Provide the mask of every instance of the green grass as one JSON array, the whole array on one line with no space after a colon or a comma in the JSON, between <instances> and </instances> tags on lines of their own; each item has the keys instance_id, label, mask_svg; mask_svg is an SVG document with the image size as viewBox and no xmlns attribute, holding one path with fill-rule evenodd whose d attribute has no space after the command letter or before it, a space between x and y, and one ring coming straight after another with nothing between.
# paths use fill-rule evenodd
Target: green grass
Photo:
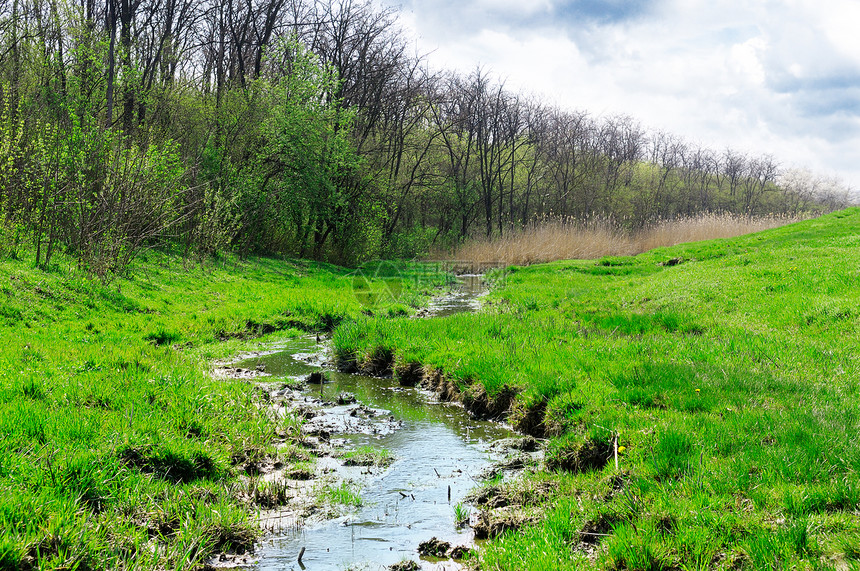
<instances>
[{"instance_id":1,"label":"green grass","mask_svg":"<svg viewBox=\"0 0 860 571\"><path fill-rule=\"evenodd\" d=\"M247 459L278 458L286 463L308 460L306 453L297 447L274 448L273 440L291 431L291 419L281 419L258 406L259 392L248 382L210 379L211 361L226 357L274 338L328 331L340 323L368 313L400 315L410 312L439 280L418 266L396 266L400 281L395 297L376 296L373 305L354 296L355 271L327 265L260 258L245 260L229 257L204 265L186 265L176 256L151 251L124 277L104 286L78 273L68 257L46 270L33 267L27 260L0 260L0 530L0 569L189 569L215 550L248 548L256 536L247 514L255 509L283 502L283 490L237 483L246 473ZM366 286L374 291L392 291L391 282L371 274Z\"/></svg>"},{"instance_id":2,"label":"green grass","mask_svg":"<svg viewBox=\"0 0 860 571\"><path fill-rule=\"evenodd\" d=\"M860 507L860 440L860 413L860 209L853 209L749 236L662 248L631 258L559 262L509 270L502 285L491 294L484 313L426 320L360 318L337 327L333 339L340 362L364 362L378 355L391 355L396 364L419 363L439 370L457 383L468 405L485 394L491 402L515 394L509 420L522 429L551 438L547 462L559 492L546 503L543 524L493 540L481 553L482 564L489 569L594 568L598 569L823 568L858 565L860 557L850 546L860 532L855 513ZM612 524L592 552L582 549L579 531L609 512ZM624 449L618 458L625 480L623 495L610 493L612 438Z\"/></svg>"},{"instance_id":3,"label":"green grass","mask_svg":"<svg viewBox=\"0 0 860 571\"><path fill-rule=\"evenodd\" d=\"M321 500L326 503L336 506L359 507L363 504L360 495L355 486L347 482L343 481L337 487L324 487L319 492Z\"/></svg>"},{"instance_id":4,"label":"green grass","mask_svg":"<svg viewBox=\"0 0 860 571\"><path fill-rule=\"evenodd\" d=\"M454 519L455 523L458 527L467 524L469 520L471 512L469 508L460 502L455 505L453 509L454 515Z\"/></svg>"},{"instance_id":5,"label":"green grass","mask_svg":"<svg viewBox=\"0 0 860 571\"><path fill-rule=\"evenodd\" d=\"M345 466L363 466L386 467L390 465L394 462L394 458L388 450L383 448L375 448L371 446L361 446L361 447L344 453L342 457Z\"/></svg>"}]
</instances>

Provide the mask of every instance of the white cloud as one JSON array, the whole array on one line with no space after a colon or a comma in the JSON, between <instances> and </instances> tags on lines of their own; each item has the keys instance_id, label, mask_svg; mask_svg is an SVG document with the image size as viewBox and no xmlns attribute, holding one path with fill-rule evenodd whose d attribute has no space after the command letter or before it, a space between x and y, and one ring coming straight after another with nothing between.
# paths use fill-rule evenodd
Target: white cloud
<instances>
[{"instance_id":1,"label":"white cloud","mask_svg":"<svg viewBox=\"0 0 860 571\"><path fill-rule=\"evenodd\" d=\"M860 148L860 48L855 29L860 17L860 4L854 0L765 0L740 4L734 0L658 0L649 3L623 2L512 0L413 1L403 20L414 30L432 65L468 72L481 63L506 80L509 89L540 93L559 105L600 114L627 113L651 128L666 129L699 143L719 149L729 147L756 154L772 154L787 165L806 165L827 175L840 174L855 187L860 189L860 163L856 149ZM596 10L607 5L612 9L611 18L602 19Z\"/></svg>"},{"instance_id":2,"label":"white cloud","mask_svg":"<svg viewBox=\"0 0 860 571\"><path fill-rule=\"evenodd\" d=\"M496 11L514 14L529 15L550 9L553 4L548 0L475 0L476 7L484 11Z\"/></svg>"},{"instance_id":3,"label":"white cloud","mask_svg":"<svg viewBox=\"0 0 860 571\"><path fill-rule=\"evenodd\" d=\"M746 79L749 85L753 85L758 87L764 85L766 78L766 74L762 60L762 54L767 51L768 47L766 40L760 37L757 37L742 43L731 46L731 59L734 69L737 73L740 86L744 85L744 79ZM738 89L738 83L730 84L734 90Z\"/></svg>"}]
</instances>

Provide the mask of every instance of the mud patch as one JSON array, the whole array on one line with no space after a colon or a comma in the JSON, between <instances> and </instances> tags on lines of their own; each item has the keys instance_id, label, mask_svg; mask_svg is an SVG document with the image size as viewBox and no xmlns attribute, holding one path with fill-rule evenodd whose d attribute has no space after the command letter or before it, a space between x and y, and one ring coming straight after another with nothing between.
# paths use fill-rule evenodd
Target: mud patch
<instances>
[{"instance_id":1,"label":"mud patch","mask_svg":"<svg viewBox=\"0 0 860 571\"><path fill-rule=\"evenodd\" d=\"M364 370L379 375L373 378L325 371L324 359L313 354L317 346L311 341L296 342L282 354L255 354L245 361L221 367L251 371L262 391L259 404L285 420L278 433L294 456L297 450L317 456L315 466L274 466L270 459L235 458L242 471L247 463L257 486L249 489L247 503L265 508L257 523L271 533L259 548L260 562L254 567L260 571L291 568L300 549L307 548L304 559L309 568L333 569L355 564L375 570L415 557L418 542L434 534L438 540L458 546L460 555L468 550L474 535L470 527L458 527L454 519L459 505L491 458L507 457L496 468L506 471L504 476L540 461L542 452L535 438L509 438L513 434L504 426L475 420L490 415L503 415L508 406L477 392L470 393L482 414L466 415L462 406L448 406L428 398L427 392L403 386L413 383L427 387L433 383L438 400L460 403L461 391L452 380L417 365L394 367L391 352L377 351ZM363 458L362 448L392 451L389 459L382 464L377 454ZM313 371L327 376L320 385L305 382ZM320 496L341 498L342 505L326 505ZM522 505L524 500L511 494L506 503ZM514 392L505 390L503 396L509 398ZM387 369L395 369L396 380ZM490 450L489 442L500 442ZM348 563L342 558L350 552Z\"/></svg>"},{"instance_id":2,"label":"mud patch","mask_svg":"<svg viewBox=\"0 0 860 571\"><path fill-rule=\"evenodd\" d=\"M448 552L447 556L451 559L456 560L460 560L465 558L471 555L474 551L470 548L466 546L460 545L454 547Z\"/></svg>"},{"instance_id":3,"label":"mud patch","mask_svg":"<svg viewBox=\"0 0 860 571\"><path fill-rule=\"evenodd\" d=\"M424 376L424 369L418 362L411 362L409 363L400 363L395 368L395 376L398 380L401 386L414 387L420 384Z\"/></svg>"},{"instance_id":4,"label":"mud patch","mask_svg":"<svg viewBox=\"0 0 860 571\"><path fill-rule=\"evenodd\" d=\"M451 546L450 542L443 541L434 537L429 540L419 543L418 548L418 555L441 558L445 557Z\"/></svg>"},{"instance_id":5,"label":"mud patch","mask_svg":"<svg viewBox=\"0 0 860 571\"><path fill-rule=\"evenodd\" d=\"M394 457L386 452L377 450L369 447L364 447L353 451L347 452L342 455L344 466L374 467L383 468L390 466L395 461Z\"/></svg>"},{"instance_id":6,"label":"mud patch","mask_svg":"<svg viewBox=\"0 0 860 571\"><path fill-rule=\"evenodd\" d=\"M460 400L464 406L477 420L502 420L506 418L517 393L515 389L505 384L496 394L489 394L481 383L472 383L466 391L461 395Z\"/></svg>"},{"instance_id":7,"label":"mud patch","mask_svg":"<svg viewBox=\"0 0 860 571\"><path fill-rule=\"evenodd\" d=\"M306 398L286 407L289 413L296 411L307 417L307 412L310 407L314 415L302 425L301 430L303 434L311 436L319 436L326 440L335 434L365 434L382 435L389 434L403 426L401 421L397 420L388 410L369 407L354 401L350 404L340 404L315 399L310 401Z\"/></svg>"},{"instance_id":8,"label":"mud patch","mask_svg":"<svg viewBox=\"0 0 860 571\"><path fill-rule=\"evenodd\" d=\"M310 374L306 377L305 382L309 384L314 384L318 385L323 384L326 380L323 373L315 371Z\"/></svg>"},{"instance_id":9,"label":"mud patch","mask_svg":"<svg viewBox=\"0 0 860 571\"><path fill-rule=\"evenodd\" d=\"M247 379L255 379L267 375L264 370L251 369L247 369L239 367L221 366L214 369L212 376L216 378Z\"/></svg>"},{"instance_id":10,"label":"mud patch","mask_svg":"<svg viewBox=\"0 0 860 571\"><path fill-rule=\"evenodd\" d=\"M510 414L510 423L517 431L534 437L543 438L547 435L545 423L546 412L548 399L542 398L532 403L514 402Z\"/></svg>"},{"instance_id":11,"label":"mud patch","mask_svg":"<svg viewBox=\"0 0 860 571\"><path fill-rule=\"evenodd\" d=\"M514 437L497 441L491 445L491 449L500 451L511 450L516 450L526 452L534 452L539 450L541 445L537 439L531 436L527 436L523 437Z\"/></svg>"},{"instance_id":12,"label":"mud patch","mask_svg":"<svg viewBox=\"0 0 860 571\"><path fill-rule=\"evenodd\" d=\"M541 504L550 497L555 490L555 485L549 481L539 481L519 479L508 483L489 485L473 489L463 500L482 509L493 509L515 505L526 506L536 506Z\"/></svg>"},{"instance_id":13,"label":"mud patch","mask_svg":"<svg viewBox=\"0 0 860 571\"><path fill-rule=\"evenodd\" d=\"M537 524L541 517L521 506L507 506L490 510L482 510L472 523L476 539L491 539L497 537L510 530L517 530L527 525Z\"/></svg>"},{"instance_id":14,"label":"mud patch","mask_svg":"<svg viewBox=\"0 0 860 571\"><path fill-rule=\"evenodd\" d=\"M546 465L549 470L576 472L584 472L602 469L609 461L613 453L611 442L573 436L553 441L547 452Z\"/></svg>"},{"instance_id":15,"label":"mud patch","mask_svg":"<svg viewBox=\"0 0 860 571\"><path fill-rule=\"evenodd\" d=\"M536 465L536 459L531 455L523 453L519 453L511 455L489 466L480 473L479 478L486 480L495 478L506 472L510 472L521 471L527 467Z\"/></svg>"},{"instance_id":16,"label":"mud patch","mask_svg":"<svg viewBox=\"0 0 860 571\"><path fill-rule=\"evenodd\" d=\"M506 419L518 391L506 385L493 395L488 394L482 384L466 382L466 389L462 390L455 382L438 370L423 368L421 381L417 383L422 389L432 392L437 399L443 402L458 402L477 420L485 420L500 421Z\"/></svg>"},{"instance_id":17,"label":"mud patch","mask_svg":"<svg viewBox=\"0 0 860 571\"><path fill-rule=\"evenodd\" d=\"M460 391L456 384L439 371L434 369L422 368L423 376L419 384L421 388L430 392L439 400L443 402L459 402L460 398Z\"/></svg>"},{"instance_id":18,"label":"mud patch","mask_svg":"<svg viewBox=\"0 0 860 571\"><path fill-rule=\"evenodd\" d=\"M394 355L392 349L385 347L375 347L360 363L358 372L363 375L374 377L387 377L393 374Z\"/></svg>"},{"instance_id":19,"label":"mud patch","mask_svg":"<svg viewBox=\"0 0 860 571\"><path fill-rule=\"evenodd\" d=\"M451 543L434 537L429 540L420 543L417 550L419 555L423 557L442 559L451 559L457 561L462 559L473 553L473 549L464 545L459 545L452 547Z\"/></svg>"},{"instance_id":20,"label":"mud patch","mask_svg":"<svg viewBox=\"0 0 860 571\"><path fill-rule=\"evenodd\" d=\"M249 568L257 563L257 559L246 554L235 554L221 553L207 561L202 568L205 571L209 571L217 569L234 569Z\"/></svg>"}]
</instances>

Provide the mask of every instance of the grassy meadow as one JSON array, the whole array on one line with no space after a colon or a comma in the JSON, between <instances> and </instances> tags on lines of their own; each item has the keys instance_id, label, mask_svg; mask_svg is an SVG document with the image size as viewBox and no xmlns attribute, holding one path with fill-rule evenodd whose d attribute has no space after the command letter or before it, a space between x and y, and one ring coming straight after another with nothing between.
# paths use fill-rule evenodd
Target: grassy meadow
<instances>
[{"instance_id":1,"label":"grassy meadow","mask_svg":"<svg viewBox=\"0 0 860 571\"><path fill-rule=\"evenodd\" d=\"M46 271L25 260L0 260L0 530L0 569L190 569L216 550L246 550L258 534L250 516L257 507L270 508L285 500L282 489L254 479L254 466L279 461L288 466L310 460L308 451L289 442L295 424L266 411L258 390L248 381L211 379L212 360L227 357L272 338L329 331L341 321L355 319L372 304L381 314L404 315L424 298L403 279L398 303L386 302L387 272L374 269L361 278L342 268L306 262L226 258L203 266L185 265L180 257L152 252L136 264L129 276L102 285L75 271L73 260L64 258ZM366 298L362 301L353 294L357 288Z\"/></svg>"},{"instance_id":2,"label":"grassy meadow","mask_svg":"<svg viewBox=\"0 0 860 571\"><path fill-rule=\"evenodd\" d=\"M387 359L404 378L423 366L423 377L450 380L464 405L485 416L501 416L522 430L548 439L546 467L499 491L530 525L507 532L487 544L480 554L480 569L827 569L860 567L860 344L860 209L852 209L747 236L659 248L634 257L616 257L509 268L485 302L485 312L428 320L384 319L362 316L335 329L334 347L342 366L376 366Z\"/></svg>"},{"instance_id":3,"label":"grassy meadow","mask_svg":"<svg viewBox=\"0 0 860 571\"><path fill-rule=\"evenodd\" d=\"M499 271L483 312L430 319L406 319L440 279L420 266L373 265L358 273L328 265L287 260L221 258L200 267L166 253L150 252L128 274L105 285L83 276L66 257L45 271L25 259L0 262L0 569L191 569L215 551L248 549L257 534L251 513L284 502L285 488L256 479L253 467L277 461L301 467L313 458L290 439L297 423L269 413L258 390L247 380L212 380L211 362L283 337L330 331L340 365L371 371L392 367L405 380L434 379L479 416L503 418L524 432L547 439L546 465L518 481L489 483L521 525L490 540L478 555L480 569L827 569L860 567L860 445L855 436L860 424L860 209L856 208L751 235L661 248L635 256L558 262ZM330 489L331 500L355 502L353 490Z\"/></svg>"}]
</instances>

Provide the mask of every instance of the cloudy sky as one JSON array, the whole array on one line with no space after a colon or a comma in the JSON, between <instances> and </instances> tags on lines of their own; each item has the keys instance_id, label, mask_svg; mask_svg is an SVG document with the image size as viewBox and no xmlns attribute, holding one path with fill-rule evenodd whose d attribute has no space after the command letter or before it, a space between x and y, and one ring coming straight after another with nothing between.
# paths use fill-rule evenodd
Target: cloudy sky
<instances>
[{"instance_id":1,"label":"cloudy sky","mask_svg":"<svg viewBox=\"0 0 860 571\"><path fill-rule=\"evenodd\" d=\"M649 128L666 130L716 150L727 147L757 155L772 154L786 167L808 167L823 175L838 175L855 190L860 188L860 3L855 0L403 0L388 2L401 8L401 23L413 34L419 50L427 55L431 67L471 71L480 64L504 80L510 90L532 93L565 108L586 110L595 115L628 114Z\"/></svg>"}]
</instances>

